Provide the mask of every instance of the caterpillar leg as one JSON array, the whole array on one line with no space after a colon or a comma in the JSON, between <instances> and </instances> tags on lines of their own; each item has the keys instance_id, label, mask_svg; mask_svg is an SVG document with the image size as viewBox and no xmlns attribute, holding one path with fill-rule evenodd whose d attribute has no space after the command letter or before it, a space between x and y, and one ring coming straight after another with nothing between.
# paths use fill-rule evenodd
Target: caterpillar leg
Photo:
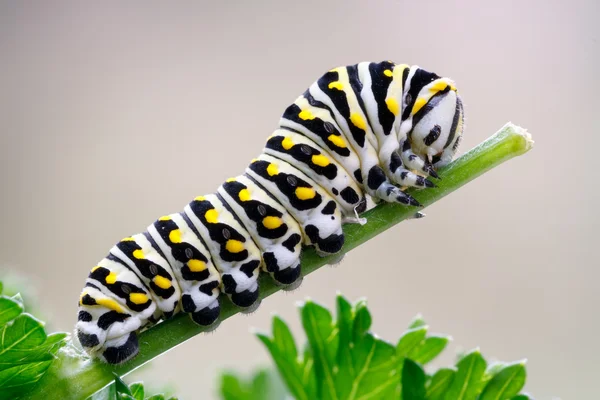
<instances>
[{"instance_id":1,"label":"caterpillar leg","mask_svg":"<svg viewBox=\"0 0 600 400\"><path fill-rule=\"evenodd\" d=\"M201 325L212 325L218 317L220 312L218 297L220 292L221 278L211 258L210 252L193 229L191 221L183 214L172 214L160 218L147 228L150 237L162 252L172 269L181 289L181 305L183 312L190 313L194 321Z\"/></svg>"},{"instance_id":2,"label":"caterpillar leg","mask_svg":"<svg viewBox=\"0 0 600 400\"><path fill-rule=\"evenodd\" d=\"M247 176L239 176L227 180L218 190L219 195L229 206L251 234L254 241L262 252L264 270L270 274L276 282L285 285L292 284L299 278L301 273L299 260L301 248L302 232L299 225L290 215L283 206L276 201Z\"/></svg>"},{"instance_id":3,"label":"caterpillar leg","mask_svg":"<svg viewBox=\"0 0 600 400\"><path fill-rule=\"evenodd\" d=\"M106 259L98 266L93 269L82 292L79 304L78 321L76 325L77 336L80 343L88 353L103 358L107 363L116 364L124 362L137 355L138 348L135 331L148 324L156 310L156 306L135 275L126 268L120 269L118 264Z\"/></svg>"},{"instance_id":4,"label":"caterpillar leg","mask_svg":"<svg viewBox=\"0 0 600 400\"><path fill-rule=\"evenodd\" d=\"M250 164L247 170L247 175L258 183L277 199L302 227L307 244L313 244L318 252L325 254L333 254L340 251L344 242L344 238L341 226L342 218L340 210L336 202L318 185L302 172L281 160L264 154Z\"/></svg>"},{"instance_id":5,"label":"caterpillar leg","mask_svg":"<svg viewBox=\"0 0 600 400\"><path fill-rule=\"evenodd\" d=\"M132 332L127 335L124 335L120 337L108 340L103 349L99 354L100 359L110 364L121 364L130 360L138 354L139 350L139 345L137 336L135 332Z\"/></svg>"},{"instance_id":6,"label":"caterpillar leg","mask_svg":"<svg viewBox=\"0 0 600 400\"><path fill-rule=\"evenodd\" d=\"M244 227L242 227L235 217L217 195L211 194L198 197L185 207L185 214L205 244L217 269L221 272L222 289L235 305L244 308L252 306L257 300L259 296L257 278L262 261L260 251Z\"/></svg>"},{"instance_id":7,"label":"caterpillar leg","mask_svg":"<svg viewBox=\"0 0 600 400\"><path fill-rule=\"evenodd\" d=\"M436 172L432 164L426 161L414 153L411 147L409 140L405 140L402 145L402 150L400 154L401 159L404 165L411 170L415 170L432 177L439 179L439 177Z\"/></svg>"}]
</instances>

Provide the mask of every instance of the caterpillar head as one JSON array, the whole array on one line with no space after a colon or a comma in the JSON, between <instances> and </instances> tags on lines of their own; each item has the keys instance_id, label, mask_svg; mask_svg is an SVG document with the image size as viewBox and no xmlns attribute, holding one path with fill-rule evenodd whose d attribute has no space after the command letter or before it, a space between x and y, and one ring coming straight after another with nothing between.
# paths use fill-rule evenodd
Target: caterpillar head
<instances>
[{"instance_id":1,"label":"caterpillar head","mask_svg":"<svg viewBox=\"0 0 600 400\"><path fill-rule=\"evenodd\" d=\"M464 124L463 105L453 81L422 69L416 66L411 67L405 83L402 120L399 133L407 135L413 152L437 168L448 164L452 159L460 143Z\"/></svg>"}]
</instances>

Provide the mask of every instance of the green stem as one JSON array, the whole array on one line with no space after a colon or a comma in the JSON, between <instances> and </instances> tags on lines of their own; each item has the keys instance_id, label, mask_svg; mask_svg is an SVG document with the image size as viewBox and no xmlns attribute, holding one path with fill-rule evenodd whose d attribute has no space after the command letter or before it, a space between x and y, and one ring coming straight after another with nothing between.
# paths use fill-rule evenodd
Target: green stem
<instances>
[{"instance_id":1,"label":"green stem","mask_svg":"<svg viewBox=\"0 0 600 400\"><path fill-rule=\"evenodd\" d=\"M57 360L38 384L31 398L42 398L46 400L71 398L76 399L84 399L112 382L115 374L123 376L163 353L202 332L203 328L197 325L185 314L179 314L173 318L157 325L139 335L140 351L138 356L126 364L114 367L95 361L88 361L71 343L61 351ZM509 123L491 137L438 172L441 179L436 182L437 188L418 191L412 190L408 191L426 207L489 170L512 158L528 151L533 143L529 134L519 127ZM383 204L362 214L368 221L365 225L353 224L343 226L346 237L343 252L347 252L414 214L415 208L392 204ZM319 257L311 247L302 252L302 274L306 275L331 262L340 256ZM268 276L262 275L260 279L260 298L263 299L280 290ZM221 320L227 319L240 311L226 297L222 296Z\"/></svg>"}]
</instances>

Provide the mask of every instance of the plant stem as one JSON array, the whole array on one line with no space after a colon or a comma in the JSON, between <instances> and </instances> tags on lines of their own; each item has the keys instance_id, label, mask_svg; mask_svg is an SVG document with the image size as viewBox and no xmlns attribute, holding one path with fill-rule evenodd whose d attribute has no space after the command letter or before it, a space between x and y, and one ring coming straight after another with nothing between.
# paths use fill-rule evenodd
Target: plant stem
<instances>
[{"instance_id":1,"label":"plant stem","mask_svg":"<svg viewBox=\"0 0 600 400\"><path fill-rule=\"evenodd\" d=\"M141 333L139 337L140 351L139 355L131 361L121 366L111 366L95 361L90 361L71 343L62 350L59 357L39 383L31 397L47 400L62 399L85 399L112 382L115 374L122 376L205 330L197 325L185 314L180 314ZM441 179L435 182L439 187L419 191L415 190L407 191L426 207L491 169L514 157L526 153L532 146L533 142L530 135L522 128L508 123L494 135L447 166L437 171ZM414 214L417 209L394 204L382 204L362 214L368 221L365 225L353 224L343 226L346 239L342 252L347 252ZM319 257L312 248L305 248L302 253L302 272L304 276L335 260L338 256ZM280 290L266 274L260 274L260 300ZM240 311L225 296L221 296L221 322Z\"/></svg>"}]
</instances>

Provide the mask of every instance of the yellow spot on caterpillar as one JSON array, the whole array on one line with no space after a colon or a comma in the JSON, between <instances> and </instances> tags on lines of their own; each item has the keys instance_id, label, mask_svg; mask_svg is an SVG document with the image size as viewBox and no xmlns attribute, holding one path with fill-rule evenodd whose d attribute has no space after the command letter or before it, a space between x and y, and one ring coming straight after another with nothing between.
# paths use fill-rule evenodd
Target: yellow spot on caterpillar
<instances>
[{"instance_id":1,"label":"yellow spot on caterpillar","mask_svg":"<svg viewBox=\"0 0 600 400\"><path fill-rule=\"evenodd\" d=\"M238 194L239 200L243 202L248 201L252 198L251 197L250 192L246 189L242 189Z\"/></svg>"},{"instance_id":2,"label":"yellow spot on caterpillar","mask_svg":"<svg viewBox=\"0 0 600 400\"><path fill-rule=\"evenodd\" d=\"M204 216L207 222L213 224L217 223L218 221L218 213L215 209L211 209L207 211L206 212Z\"/></svg>"},{"instance_id":3,"label":"yellow spot on caterpillar","mask_svg":"<svg viewBox=\"0 0 600 400\"><path fill-rule=\"evenodd\" d=\"M333 82L331 82L328 86L329 89L336 89L342 91L343 89L343 85L341 82L337 81Z\"/></svg>"},{"instance_id":4,"label":"yellow spot on caterpillar","mask_svg":"<svg viewBox=\"0 0 600 400\"><path fill-rule=\"evenodd\" d=\"M255 158L251 160L251 163L254 163L258 161L259 160Z\"/></svg>"},{"instance_id":5,"label":"yellow spot on caterpillar","mask_svg":"<svg viewBox=\"0 0 600 400\"><path fill-rule=\"evenodd\" d=\"M86 292L82 292L79 299L79 304L80 306L83 305L83 297L87 294Z\"/></svg>"},{"instance_id":6,"label":"yellow spot on caterpillar","mask_svg":"<svg viewBox=\"0 0 600 400\"><path fill-rule=\"evenodd\" d=\"M314 189L305 187L300 187L296 188L295 193L296 197L301 200L309 200L315 197L316 193Z\"/></svg>"},{"instance_id":7,"label":"yellow spot on caterpillar","mask_svg":"<svg viewBox=\"0 0 600 400\"><path fill-rule=\"evenodd\" d=\"M122 242L129 241L134 241L134 238L132 237L128 237L124 238L121 240Z\"/></svg>"},{"instance_id":8,"label":"yellow spot on caterpillar","mask_svg":"<svg viewBox=\"0 0 600 400\"><path fill-rule=\"evenodd\" d=\"M393 115L397 116L399 113L399 107L397 102L396 99L390 97L385 100L387 106L389 110Z\"/></svg>"},{"instance_id":9,"label":"yellow spot on caterpillar","mask_svg":"<svg viewBox=\"0 0 600 400\"><path fill-rule=\"evenodd\" d=\"M193 200L198 201L204 201L207 199L203 196L198 196Z\"/></svg>"},{"instance_id":10,"label":"yellow spot on caterpillar","mask_svg":"<svg viewBox=\"0 0 600 400\"><path fill-rule=\"evenodd\" d=\"M427 102L427 100L423 98L419 98L415 101L411 114L416 114Z\"/></svg>"},{"instance_id":11,"label":"yellow spot on caterpillar","mask_svg":"<svg viewBox=\"0 0 600 400\"><path fill-rule=\"evenodd\" d=\"M362 130L366 130L366 123L365 121L360 114L356 113L353 113L350 115L350 119L353 124L357 127Z\"/></svg>"},{"instance_id":12,"label":"yellow spot on caterpillar","mask_svg":"<svg viewBox=\"0 0 600 400\"><path fill-rule=\"evenodd\" d=\"M206 269L206 263L200 260L194 259L190 259L187 263L189 269L193 272L200 272Z\"/></svg>"},{"instance_id":13,"label":"yellow spot on caterpillar","mask_svg":"<svg viewBox=\"0 0 600 400\"><path fill-rule=\"evenodd\" d=\"M267 173L271 176L277 175L279 173L278 169L276 165L271 163L267 168Z\"/></svg>"},{"instance_id":14,"label":"yellow spot on caterpillar","mask_svg":"<svg viewBox=\"0 0 600 400\"><path fill-rule=\"evenodd\" d=\"M134 258L139 259L144 259L145 256L144 255L143 251L140 249L136 249L138 250L134 250L132 254Z\"/></svg>"},{"instance_id":15,"label":"yellow spot on caterpillar","mask_svg":"<svg viewBox=\"0 0 600 400\"><path fill-rule=\"evenodd\" d=\"M330 164L330 163L327 157L321 154L319 155L313 155L311 160L313 164L323 167L325 167Z\"/></svg>"},{"instance_id":16,"label":"yellow spot on caterpillar","mask_svg":"<svg viewBox=\"0 0 600 400\"><path fill-rule=\"evenodd\" d=\"M115 301L111 299L106 298L103 298L99 299L95 299L96 303L109 309L115 311L119 313L122 313L122 309L120 305Z\"/></svg>"},{"instance_id":17,"label":"yellow spot on caterpillar","mask_svg":"<svg viewBox=\"0 0 600 400\"><path fill-rule=\"evenodd\" d=\"M298 116L302 119L305 120L311 120L315 118L315 116L308 110L302 110L299 114Z\"/></svg>"},{"instance_id":18,"label":"yellow spot on caterpillar","mask_svg":"<svg viewBox=\"0 0 600 400\"><path fill-rule=\"evenodd\" d=\"M167 216L163 216L159 218L159 221L167 221L171 220L171 217Z\"/></svg>"},{"instance_id":19,"label":"yellow spot on caterpillar","mask_svg":"<svg viewBox=\"0 0 600 400\"><path fill-rule=\"evenodd\" d=\"M169 240L173 243L181 243L182 241L181 235L181 231L178 229L173 229L169 234Z\"/></svg>"},{"instance_id":20,"label":"yellow spot on caterpillar","mask_svg":"<svg viewBox=\"0 0 600 400\"><path fill-rule=\"evenodd\" d=\"M285 137L282 141L282 147L286 150L288 150L292 148L294 144L291 138L287 137Z\"/></svg>"},{"instance_id":21,"label":"yellow spot on caterpillar","mask_svg":"<svg viewBox=\"0 0 600 400\"><path fill-rule=\"evenodd\" d=\"M340 136L335 135L331 134L332 135L328 136L328 140L336 146L342 148L346 148L346 144L343 138Z\"/></svg>"},{"instance_id":22,"label":"yellow spot on caterpillar","mask_svg":"<svg viewBox=\"0 0 600 400\"><path fill-rule=\"evenodd\" d=\"M387 69L385 70L384 71L384 75L388 77L392 77L393 76L393 72L391 70Z\"/></svg>"},{"instance_id":23,"label":"yellow spot on caterpillar","mask_svg":"<svg viewBox=\"0 0 600 400\"><path fill-rule=\"evenodd\" d=\"M168 289L170 286L171 288L171 283L169 279L166 278L159 275L157 275L153 278L153 282L160 288L163 289Z\"/></svg>"},{"instance_id":24,"label":"yellow spot on caterpillar","mask_svg":"<svg viewBox=\"0 0 600 400\"><path fill-rule=\"evenodd\" d=\"M100 268L100 266L96 266L91 269L91 273L95 272L96 270Z\"/></svg>"},{"instance_id":25,"label":"yellow spot on caterpillar","mask_svg":"<svg viewBox=\"0 0 600 400\"><path fill-rule=\"evenodd\" d=\"M145 294L141 293L130 293L129 298L131 302L138 305L143 304L145 304L149 300L147 296Z\"/></svg>"},{"instance_id":26,"label":"yellow spot on caterpillar","mask_svg":"<svg viewBox=\"0 0 600 400\"><path fill-rule=\"evenodd\" d=\"M235 178L229 178L225 181L228 183L234 182L236 181Z\"/></svg>"},{"instance_id":27,"label":"yellow spot on caterpillar","mask_svg":"<svg viewBox=\"0 0 600 400\"><path fill-rule=\"evenodd\" d=\"M457 89L455 85L454 84L450 84L450 87L452 91L457 91Z\"/></svg>"},{"instance_id":28,"label":"yellow spot on caterpillar","mask_svg":"<svg viewBox=\"0 0 600 400\"><path fill-rule=\"evenodd\" d=\"M262 222L264 226L268 229L275 229L279 228L282 224L282 220L278 217L270 216L264 217Z\"/></svg>"},{"instance_id":29,"label":"yellow spot on caterpillar","mask_svg":"<svg viewBox=\"0 0 600 400\"><path fill-rule=\"evenodd\" d=\"M448 86L447 82L446 82L442 80L438 80L437 82L432 85L429 89L432 92L438 92L444 90Z\"/></svg>"},{"instance_id":30,"label":"yellow spot on caterpillar","mask_svg":"<svg viewBox=\"0 0 600 400\"><path fill-rule=\"evenodd\" d=\"M231 253L238 253L244 250L244 246L242 242L237 240L231 239L226 242L226 250Z\"/></svg>"},{"instance_id":31,"label":"yellow spot on caterpillar","mask_svg":"<svg viewBox=\"0 0 600 400\"><path fill-rule=\"evenodd\" d=\"M113 284L115 283L117 279L117 275L113 272L111 272L106 276L105 281L108 284Z\"/></svg>"}]
</instances>

